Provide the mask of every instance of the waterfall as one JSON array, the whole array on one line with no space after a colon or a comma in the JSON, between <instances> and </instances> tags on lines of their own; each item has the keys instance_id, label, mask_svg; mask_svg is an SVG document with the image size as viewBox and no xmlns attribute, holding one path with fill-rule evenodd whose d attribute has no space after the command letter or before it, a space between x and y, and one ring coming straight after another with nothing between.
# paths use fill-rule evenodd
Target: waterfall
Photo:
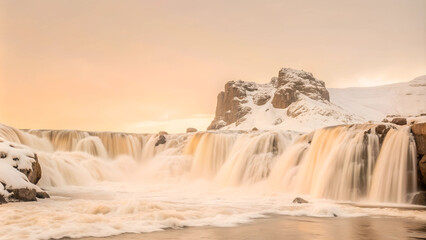
<instances>
[{"instance_id":1,"label":"waterfall","mask_svg":"<svg viewBox=\"0 0 426 240\"><path fill-rule=\"evenodd\" d=\"M134 134L103 132L91 132L64 130L20 130L0 124L0 138L27 145L38 153L43 175L39 185L47 187L52 186L85 185L105 181L121 181L130 177L137 177L139 181L193 181L202 180L224 188L263 184L265 193L275 192L308 195L317 198L325 198L337 200L385 202L403 203L408 201L408 195L416 191L416 154L415 143L408 127L395 128L391 126L383 142L375 132L375 125L338 126L319 129L309 134L302 135L298 133L278 130L245 132L231 131L216 131L181 134Z\"/></svg>"},{"instance_id":2,"label":"waterfall","mask_svg":"<svg viewBox=\"0 0 426 240\"><path fill-rule=\"evenodd\" d=\"M398 131L391 129L388 133L383 143L382 149L379 155L372 179L372 183L369 198L374 201L383 202L396 202L401 203L407 201L407 193L416 191L416 183L417 179L416 172L416 151L414 142L407 126L406 127Z\"/></svg>"}]
</instances>

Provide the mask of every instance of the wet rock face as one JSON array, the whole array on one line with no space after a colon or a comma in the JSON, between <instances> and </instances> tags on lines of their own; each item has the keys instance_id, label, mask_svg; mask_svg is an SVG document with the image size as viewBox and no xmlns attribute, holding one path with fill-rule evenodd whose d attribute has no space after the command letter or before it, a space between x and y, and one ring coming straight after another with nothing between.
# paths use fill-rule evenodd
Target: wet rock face
<instances>
[{"instance_id":1,"label":"wet rock face","mask_svg":"<svg viewBox=\"0 0 426 240\"><path fill-rule=\"evenodd\" d=\"M37 193L35 189L22 188L20 189L11 189L12 194L11 197L12 198L19 201L36 201L37 199L36 197Z\"/></svg>"},{"instance_id":2,"label":"wet rock face","mask_svg":"<svg viewBox=\"0 0 426 240\"><path fill-rule=\"evenodd\" d=\"M414 197L412 201L412 204L422 205L426 206L426 192L421 192L417 193Z\"/></svg>"},{"instance_id":3,"label":"wet rock face","mask_svg":"<svg viewBox=\"0 0 426 240\"><path fill-rule=\"evenodd\" d=\"M423 156L419 162L418 164L420 175L419 177L421 182L425 185L426 185L426 155L423 155Z\"/></svg>"},{"instance_id":4,"label":"wet rock face","mask_svg":"<svg viewBox=\"0 0 426 240\"><path fill-rule=\"evenodd\" d=\"M419 188L423 190L426 190L426 123L420 123L412 125L411 130L416 144L416 148L418 156L417 155L418 161L418 178Z\"/></svg>"},{"instance_id":5,"label":"wet rock face","mask_svg":"<svg viewBox=\"0 0 426 240\"><path fill-rule=\"evenodd\" d=\"M165 144L166 142L166 137L164 135L160 135L158 138L157 143L156 141L155 146L162 145L160 144Z\"/></svg>"},{"instance_id":6,"label":"wet rock face","mask_svg":"<svg viewBox=\"0 0 426 240\"><path fill-rule=\"evenodd\" d=\"M426 155L426 123L421 123L417 124L414 124L412 127L412 132L414 136L416 143L417 153L422 155Z\"/></svg>"}]
</instances>

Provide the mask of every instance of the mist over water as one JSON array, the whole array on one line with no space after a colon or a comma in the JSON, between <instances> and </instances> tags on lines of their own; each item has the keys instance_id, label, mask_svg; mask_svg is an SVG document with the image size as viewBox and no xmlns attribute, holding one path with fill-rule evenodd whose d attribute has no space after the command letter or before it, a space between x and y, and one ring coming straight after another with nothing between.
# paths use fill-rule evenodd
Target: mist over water
<instances>
[{"instance_id":1,"label":"mist over water","mask_svg":"<svg viewBox=\"0 0 426 240\"><path fill-rule=\"evenodd\" d=\"M184 134L164 135L165 143L159 134L134 134L99 132L34 130L23 131L0 125L0 137L6 140L27 145L37 152L42 170L42 177L38 185L49 192L53 198L33 203L13 203L0 207L0 235L8 239L108 236L125 232L148 232L187 226L230 226L273 214L297 216L331 217L392 216L426 221L425 213L415 209L404 210L386 207L407 205L416 189L416 155L415 144L408 127L390 130L381 144L371 125L340 126L321 129L307 135L286 131L257 131L249 132L221 131ZM310 204L292 204L293 197L305 197ZM388 206L380 208L359 208L356 204Z\"/></svg>"}]
</instances>

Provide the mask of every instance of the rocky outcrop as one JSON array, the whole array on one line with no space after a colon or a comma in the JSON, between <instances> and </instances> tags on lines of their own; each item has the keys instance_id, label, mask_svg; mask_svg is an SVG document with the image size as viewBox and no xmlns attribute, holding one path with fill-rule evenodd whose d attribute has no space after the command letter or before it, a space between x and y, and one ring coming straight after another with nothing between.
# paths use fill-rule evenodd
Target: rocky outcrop
<instances>
[{"instance_id":1,"label":"rocky outcrop","mask_svg":"<svg viewBox=\"0 0 426 240\"><path fill-rule=\"evenodd\" d=\"M211 124L207 129L217 129L235 122L245 116L252 108L242 105L247 103L247 92L252 92L258 89L257 84L253 83L246 82L240 81L229 81L225 86L225 91L220 93L217 98L217 105L216 109L215 118ZM259 104L263 101L258 101Z\"/></svg>"},{"instance_id":2,"label":"rocky outcrop","mask_svg":"<svg viewBox=\"0 0 426 240\"><path fill-rule=\"evenodd\" d=\"M414 124L412 127L412 132L414 136L416 143L417 153L421 155L426 155L426 123L421 123L417 124Z\"/></svg>"},{"instance_id":3,"label":"rocky outcrop","mask_svg":"<svg viewBox=\"0 0 426 240\"><path fill-rule=\"evenodd\" d=\"M210 130L219 129L234 123L237 126L246 120L246 116L259 106L271 106L270 108L281 109L286 109L294 103L303 100L309 99L313 101L318 101L329 104L329 95L324 82L317 79L310 73L301 70L297 70L289 68L282 68L279 72L277 77L272 78L269 84L259 84L251 82L237 81L231 81L225 84L225 90L218 94L215 118L208 128ZM282 123L282 116L275 118L280 120L277 120L270 124L278 125ZM293 117L292 114L287 116ZM269 108L265 110L267 112Z\"/></svg>"},{"instance_id":4,"label":"rocky outcrop","mask_svg":"<svg viewBox=\"0 0 426 240\"><path fill-rule=\"evenodd\" d=\"M325 101L330 101L329 93L325 86L324 82L315 78L312 73L306 72L302 70L297 70L289 68L284 68L279 71L278 78L274 78L272 81L273 86L277 88L278 90L283 89L292 89L294 92L303 94L314 100Z\"/></svg>"},{"instance_id":5,"label":"rocky outcrop","mask_svg":"<svg viewBox=\"0 0 426 240\"><path fill-rule=\"evenodd\" d=\"M415 143L416 141L416 148L418 156L418 178L419 186L421 190L426 190L426 123L420 123L412 125L411 130L414 137Z\"/></svg>"},{"instance_id":6,"label":"rocky outcrop","mask_svg":"<svg viewBox=\"0 0 426 240\"><path fill-rule=\"evenodd\" d=\"M47 198L50 196L37 186L34 184L37 184L41 177L41 168L36 154L25 146L13 143L0 139L0 202L15 201L35 201L39 198Z\"/></svg>"},{"instance_id":7,"label":"rocky outcrop","mask_svg":"<svg viewBox=\"0 0 426 240\"><path fill-rule=\"evenodd\" d=\"M401 118L400 117L392 119L391 123L399 125L406 125L407 123L407 119L405 118Z\"/></svg>"}]
</instances>

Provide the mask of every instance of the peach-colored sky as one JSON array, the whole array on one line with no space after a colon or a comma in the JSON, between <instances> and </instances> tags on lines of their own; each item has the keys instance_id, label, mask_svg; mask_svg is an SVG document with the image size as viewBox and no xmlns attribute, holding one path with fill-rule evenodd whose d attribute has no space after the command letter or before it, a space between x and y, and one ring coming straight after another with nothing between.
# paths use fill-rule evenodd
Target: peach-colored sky
<instances>
[{"instance_id":1,"label":"peach-colored sky","mask_svg":"<svg viewBox=\"0 0 426 240\"><path fill-rule=\"evenodd\" d=\"M369 0L247 1L159 0L153 1L63 0L41 1L12 1L0 0L0 122L20 128L39 128L128 131L146 132L161 129L180 131L190 126L203 127L215 111L216 96L227 81L239 79L266 83L282 66L307 70L326 82L327 87L340 87L374 85L408 80L426 73L426 0Z\"/></svg>"}]
</instances>

